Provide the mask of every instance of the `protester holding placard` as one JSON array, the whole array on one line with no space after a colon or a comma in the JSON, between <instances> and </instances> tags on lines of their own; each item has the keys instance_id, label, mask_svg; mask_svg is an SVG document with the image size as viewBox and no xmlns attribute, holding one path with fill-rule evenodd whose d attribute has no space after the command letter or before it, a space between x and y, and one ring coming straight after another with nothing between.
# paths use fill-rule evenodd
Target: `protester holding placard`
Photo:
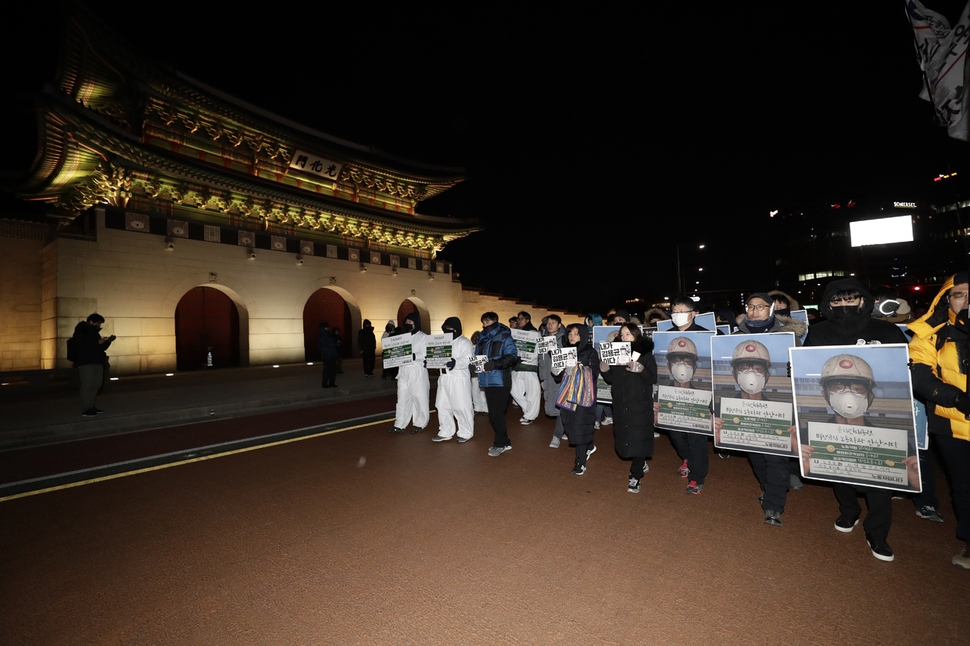
<instances>
[{"instance_id":1,"label":"protester holding placard","mask_svg":"<svg viewBox=\"0 0 970 646\"><path fill-rule=\"evenodd\" d=\"M421 330L420 317L418 313L410 313L403 322L403 331L411 335L412 362L399 366L397 381L397 404L394 426L387 431L394 434L404 434L409 424L413 424L411 433L417 434L426 427L430 419L429 392L430 386L428 372L424 365L427 335Z\"/></svg>"},{"instance_id":2,"label":"protester holding placard","mask_svg":"<svg viewBox=\"0 0 970 646\"><path fill-rule=\"evenodd\" d=\"M472 394L473 408L475 413L488 413L487 404L484 393L481 389L478 378L478 372L479 368L474 361L477 355L469 361L469 370ZM473 349L477 346L480 334L481 332L477 331L472 334L470 339Z\"/></svg>"},{"instance_id":3,"label":"protester holding placard","mask_svg":"<svg viewBox=\"0 0 970 646\"><path fill-rule=\"evenodd\" d=\"M763 490L762 507L765 514L765 524L780 527L789 489L792 484L801 485L797 475L791 474L791 459L783 456L749 452L748 456L757 479ZM807 326L799 320L776 313L772 302L778 297L780 303L791 303L783 292L777 292L774 297L768 293L753 293L746 299L746 312L737 319L738 331L743 334L781 332L793 332L796 345L807 330ZM762 390L766 384L771 357L763 357L768 359L768 363L763 365L765 381L756 394L743 392L742 399L760 399L764 397ZM751 372L744 372L746 376L755 374L763 358L756 351L747 353ZM735 379L740 386L739 365L744 354L743 349L741 355L731 361ZM762 348L767 356L767 350L763 344L756 344Z\"/></svg>"},{"instance_id":4,"label":"protester holding placard","mask_svg":"<svg viewBox=\"0 0 970 646\"><path fill-rule=\"evenodd\" d=\"M513 337L516 343L520 360L512 370L512 385L511 396L521 409L523 414L519 424L526 425L532 424L538 416L540 407L541 391L538 373L538 364L535 352L535 345L539 337L539 333L531 321L531 313L522 310L517 317L517 327Z\"/></svg>"},{"instance_id":5,"label":"protester holding placard","mask_svg":"<svg viewBox=\"0 0 970 646\"><path fill-rule=\"evenodd\" d=\"M732 434L738 443L747 442L749 460L762 491L759 501L762 507L765 524L781 527L789 486L789 457L763 452L779 450L782 443L789 454L797 451L797 432L792 423L792 401L772 401L765 391L771 377L771 355L765 344L749 338L734 346L731 357L731 372L735 385L741 392L736 396L721 396L716 398L718 414L714 419L715 444L719 446L725 434ZM791 344L791 335L784 335ZM722 339L718 338L714 341L720 345ZM782 429L787 430L787 437Z\"/></svg>"},{"instance_id":6,"label":"protester holding placard","mask_svg":"<svg viewBox=\"0 0 970 646\"><path fill-rule=\"evenodd\" d=\"M707 441L704 437L703 453L701 457L700 439L691 437L690 433L670 430L669 434L672 445L683 462L677 473L684 479L693 471L696 477L699 472L703 472L700 482L702 488L708 470ZM693 322L696 316L696 308L695 303L689 296L680 296L671 302L671 320L673 324L672 331L710 331ZM690 457L692 453L697 455L696 460L702 460L703 464L690 465ZM696 478L691 478L692 482L697 483Z\"/></svg>"},{"instance_id":7,"label":"protester holding placard","mask_svg":"<svg viewBox=\"0 0 970 646\"><path fill-rule=\"evenodd\" d=\"M687 494L698 495L703 491L709 469L708 436L700 433L670 430L671 442L684 462L677 473L683 478L690 477L686 490ZM671 388L697 390L691 382L698 367L698 355L695 343L685 336L678 336L670 342L666 356L668 370L673 384ZM655 424L661 412L661 403L654 403ZM684 404L691 408L696 408L697 403L691 402ZM711 404L709 396L704 404L705 408Z\"/></svg>"},{"instance_id":8,"label":"protester holding placard","mask_svg":"<svg viewBox=\"0 0 970 646\"><path fill-rule=\"evenodd\" d=\"M614 422L613 430L616 453L622 458L631 460L627 491L634 494L640 491L641 480L648 469L645 461L652 457L654 446L652 390L657 380L657 368L653 353L653 341L643 337L638 325L626 324L620 328L619 341L630 344L631 354L627 363L612 365L602 361L600 365L601 374L612 389Z\"/></svg>"},{"instance_id":9,"label":"protester holding placard","mask_svg":"<svg viewBox=\"0 0 970 646\"><path fill-rule=\"evenodd\" d=\"M478 375L479 385L485 394L490 422L495 434L493 445L488 451L489 456L496 457L512 448L507 429L505 418L509 402L511 389L511 369L518 361L517 350L509 328L499 322L498 315L494 312L485 312L480 319L483 327L476 348L476 355L486 356L486 361Z\"/></svg>"},{"instance_id":10,"label":"protester holding placard","mask_svg":"<svg viewBox=\"0 0 970 646\"><path fill-rule=\"evenodd\" d=\"M554 364L553 375L558 384L583 383L591 390L591 399L581 405L565 406L560 402L562 422L570 443L575 445L576 455L572 474L582 476L586 471L587 460L597 449L593 443L595 406L595 384L599 371L599 357L591 343L589 327L583 324L572 324L567 327L566 340L567 346L576 349L577 361L575 366L564 369ZM576 375L578 371L582 371L582 375Z\"/></svg>"},{"instance_id":11,"label":"protester holding placard","mask_svg":"<svg viewBox=\"0 0 970 646\"><path fill-rule=\"evenodd\" d=\"M970 420L970 397L967 393L967 375L961 357L966 357L968 338L968 307L970 287L967 272L960 272L946 281L925 315L907 326L916 334L910 343L914 392L926 399L928 419L928 431L939 446L941 455L947 467L957 519L956 537L965 543L963 549L951 559L953 565L970 570Z\"/></svg>"},{"instance_id":12,"label":"protester holding placard","mask_svg":"<svg viewBox=\"0 0 970 646\"><path fill-rule=\"evenodd\" d=\"M837 345L864 345L872 343L908 343L904 334L893 324L886 321L872 318L873 298L862 283L853 277L830 282L824 289L821 300L821 312L825 320L812 326L804 343L806 347ZM884 561L893 561L894 555L887 541L892 519L892 490L834 482L833 486L840 508L840 515L835 523L835 530L846 533L851 532L859 520L861 509L858 500L859 494L865 494L868 510L864 523L867 541L874 557Z\"/></svg>"},{"instance_id":13,"label":"protester holding placard","mask_svg":"<svg viewBox=\"0 0 970 646\"><path fill-rule=\"evenodd\" d=\"M559 448L564 432L559 410L556 406L556 400L558 392L558 385L553 378L551 370L552 364L551 354L553 349L561 348L565 337L565 329L559 316L552 314L547 317L540 341L538 360L538 374L543 397L545 415L556 419L553 438L550 443L550 448Z\"/></svg>"},{"instance_id":14,"label":"protester holding placard","mask_svg":"<svg viewBox=\"0 0 970 646\"><path fill-rule=\"evenodd\" d=\"M474 415L469 374L469 361L474 355L474 349L470 341L463 336L461 322L458 317L448 317L442 325L442 332L452 336L451 347L451 357L441 370L437 385L435 406L438 414L439 431L432 441L439 442L448 441L457 434L459 443L463 443L472 438L474 431Z\"/></svg>"}]
</instances>

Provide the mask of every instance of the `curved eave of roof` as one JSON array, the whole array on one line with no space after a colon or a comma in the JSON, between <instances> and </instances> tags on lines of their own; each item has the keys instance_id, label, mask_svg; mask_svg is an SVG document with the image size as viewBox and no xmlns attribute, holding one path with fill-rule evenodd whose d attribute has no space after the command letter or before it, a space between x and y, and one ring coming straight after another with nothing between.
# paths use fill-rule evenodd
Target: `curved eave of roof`
<instances>
[{"instance_id":1,"label":"curved eave of roof","mask_svg":"<svg viewBox=\"0 0 970 646\"><path fill-rule=\"evenodd\" d=\"M106 157L114 164L218 189L231 191L261 199L266 198L301 207L369 221L416 233L449 236L463 236L480 229L478 221L421 215L396 216L381 209L324 196L311 195L304 191L257 177L242 176L164 150L143 145L141 141L93 111L73 103L66 97L52 94L45 108L56 115L64 125L71 124L75 132L70 136L66 127L55 130L53 124L47 119L43 145L49 150L61 150L62 159L70 145L69 140L73 137L87 162L84 168L76 169L82 177L95 170ZM34 169L34 179L27 185L32 188L17 192L27 199L40 195L52 197L72 189L72 181L59 182L56 176L44 175L42 165ZM63 158L60 163L51 166L61 172Z\"/></svg>"},{"instance_id":2,"label":"curved eave of roof","mask_svg":"<svg viewBox=\"0 0 970 646\"><path fill-rule=\"evenodd\" d=\"M215 111L235 122L251 126L258 131L271 132L283 140L312 147L318 142L325 142L367 157L367 165L384 173L408 180L429 184L458 183L464 180L465 169L461 168L431 164L401 157L319 131L249 103L175 70L175 76L196 91L191 97L201 107ZM213 98L258 117L263 121L258 123L245 115L219 108L212 99ZM289 132L282 131L278 126L284 126ZM200 96L200 91L213 97ZM361 158L351 156L356 162ZM390 160L395 166L386 165ZM170 96L162 92L161 96Z\"/></svg>"},{"instance_id":3,"label":"curved eave of roof","mask_svg":"<svg viewBox=\"0 0 970 646\"><path fill-rule=\"evenodd\" d=\"M121 77L118 82L128 84L138 79L142 87L160 97L183 103L258 132L263 132L296 148L306 148L318 154L329 154L345 163L357 164L393 178L420 184L443 187L450 187L464 180L465 169L430 164L402 158L313 129L249 103L191 77L167 65L157 63L126 44L96 16L82 6L74 5L74 20L67 21L78 40L69 37L68 42L76 45L81 42L99 52L105 65ZM80 77L84 72L81 53L69 46L63 57L59 73L62 78ZM442 191L430 191L427 198ZM124 79L124 71L131 75Z\"/></svg>"}]
</instances>

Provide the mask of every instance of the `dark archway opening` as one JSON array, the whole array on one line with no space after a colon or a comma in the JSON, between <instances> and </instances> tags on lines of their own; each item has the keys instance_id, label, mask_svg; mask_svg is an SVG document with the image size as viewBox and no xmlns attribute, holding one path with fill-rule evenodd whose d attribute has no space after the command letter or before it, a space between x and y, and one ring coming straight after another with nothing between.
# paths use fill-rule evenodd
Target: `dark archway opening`
<instances>
[{"instance_id":1,"label":"dark archway opening","mask_svg":"<svg viewBox=\"0 0 970 646\"><path fill-rule=\"evenodd\" d=\"M211 367L218 368L240 366L239 312L235 304L224 292L208 287L195 287L183 296L176 308L175 323L177 370L195 370L209 367L211 351Z\"/></svg>"},{"instance_id":2,"label":"dark archway opening","mask_svg":"<svg viewBox=\"0 0 970 646\"><path fill-rule=\"evenodd\" d=\"M349 307L342 297L335 291L325 288L321 288L314 292L307 301L304 308L303 320L306 361L316 361L320 360L318 348L318 325L326 320L332 328L339 328L341 340L341 353L343 357L350 357L353 351L351 333L351 312Z\"/></svg>"}]
</instances>

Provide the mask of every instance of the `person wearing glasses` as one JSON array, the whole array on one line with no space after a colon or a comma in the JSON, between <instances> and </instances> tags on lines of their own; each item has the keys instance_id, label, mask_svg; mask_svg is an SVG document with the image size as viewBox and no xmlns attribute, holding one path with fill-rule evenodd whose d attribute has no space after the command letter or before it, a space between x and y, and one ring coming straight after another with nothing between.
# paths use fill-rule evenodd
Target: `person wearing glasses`
<instances>
[{"instance_id":1,"label":"person wearing glasses","mask_svg":"<svg viewBox=\"0 0 970 646\"><path fill-rule=\"evenodd\" d=\"M769 332L793 332L796 339L800 339L807 329L805 324L801 321L785 316L776 313L773 297L767 293L760 292L749 295L746 301L745 313L739 316L736 321L738 332L747 334Z\"/></svg>"},{"instance_id":2,"label":"person wearing glasses","mask_svg":"<svg viewBox=\"0 0 970 646\"><path fill-rule=\"evenodd\" d=\"M854 277L831 281L824 289L820 303L821 314L826 319L811 326L804 343L806 347L822 346L859 345L891 343L907 343L907 338L897 326L885 320L872 318L873 298L864 285ZM878 560L893 561L894 555L887 542L892 516L892 491L869 486L834 483L833 488L840 507L840 515L835 522L835 529L844 533L851 532L858 522L861 510L858 501L858 495L866 495L868 511L864 524L867 541L873 554ZM839 410L832 404L833 409L839 416Z\"/></svg>"},{"instance_id":3,"label":"person wearing glasses","mask_svg":"<svg viewBox=\"0 0 970 646\"><path fill-rule=\"evenodd\" d=\"M672 301L671 308L671 319L673 323L672 330L683 331L710 331L694 322L696 315L696 309L695 302L690 298L686 296L681 296Z\"/></svg>"},{"instance_id":4,"label":"person wearing glasses","mask_svg":"<svg viewBox=\"0 0 970 646\"><path fill-rule=\"evenodd\" d=\"M763 492L761 500L765 524L781 527L789 487L792 483L789 457L749 452L748 457ZM746 301L745 313L737 318L738 334L748 334L778 332L793 332L797 344L806 330L806 324L796 319L775 314L775 304L773 296L768 293L759 292L749 295ZM757 342L747 342L738 346L732 360L732 368L736 382L744 393L740 396L744 399L766 399L762 391L769 377L770 360L766 346ZM760 386L756 389L747 384L749 379ZM714 419L716 431L720 421L719 417Z\"/></svg>"},{"instance_id":5,"label":"person wearing glasses","mask_svg":"<svg viewBox=\"0 0 970 646\"><path fill-rule=\"evenodd\" d=\"M952 565L970 570L970 420L970 398L967 394L966 368L961 367L961 357L965 361L968 339L967 310L970 299L970 279L965 271L948 278L935 298L926 315L908 325L915 335L910 344L910 356L913 362L912 375L914 392L925 399L928 419L927 430L938 446L949 476L957 522L956 537L966 545L951 561Z\"/></svg>"},{"instance_id":6,"label":"person wearing glasses","mask_svg":"<svg viewBox=\"0 0 970 646\"><path fill-rule=\"evenodd\" d=\"M794 332L796 343L800 344L800 340L807 330L807 324L790 316L791 307L797 307L797 301L792 306L792 299L785 293L777 290L766 293L757 293L751 294L746 302L746 310L736 321L739 333L780 332ZM789 467L788 488L797 490L802 488L802 483L798 473L798 463L788 460ZM780 310L779 305L785 306ZM756 466L756 475L758 470Z\"/></svg>"}]
</instances>

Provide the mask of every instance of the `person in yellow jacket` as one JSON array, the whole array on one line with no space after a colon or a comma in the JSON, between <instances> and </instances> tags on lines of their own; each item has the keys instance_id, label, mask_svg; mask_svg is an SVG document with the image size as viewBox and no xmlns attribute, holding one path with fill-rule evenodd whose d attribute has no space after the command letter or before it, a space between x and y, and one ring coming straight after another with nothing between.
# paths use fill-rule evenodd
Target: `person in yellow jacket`
<instances>
[{"instance_id":1,"label":"person in yellow jacket","mask_svg":"<svg viewBox=\"0 0 970 646\"><path fill-rule=\"evenodd\" d=\"M953 565L970 570L970 420L970 397L967 393L966 364L970 357L967 321L968 293L968 272L961 272L949 278L943 285L926 314L908 325L914 336L910 343L910 356L913 362L913 385L915 393L925 399L927 407L928 431L937 443L949 473L954 506L957 516L957 538L966 544L960 553L952 558Z\"/></svg>"}]
</instances>

